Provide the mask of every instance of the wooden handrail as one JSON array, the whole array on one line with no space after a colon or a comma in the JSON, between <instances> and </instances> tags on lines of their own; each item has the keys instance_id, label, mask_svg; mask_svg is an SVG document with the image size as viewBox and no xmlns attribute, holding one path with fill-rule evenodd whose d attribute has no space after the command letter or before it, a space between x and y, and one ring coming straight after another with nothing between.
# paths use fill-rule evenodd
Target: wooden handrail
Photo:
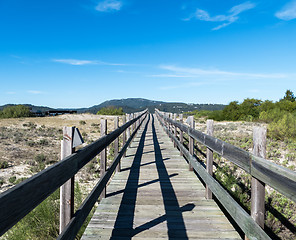
<instances>
[{"instance_id":1,"label":"wooden handrail","mask_svg":"<svg viewBox=\"0 0 296 240\"><path fill-rule=\"evenodd\" d=\"M38 205L59 187L72 177L86 164L111 143L123 132L134 123L141 118L148 113L148 109L140 113L138 117L133 119L117 129L74 153L57 163L47 168L28 179L0 194L0 236L13 226ZM123 156L121 154L117 156Z\"/></svg>"},{"instance_id":2,"label":"wooden handrail","mask_svg":"<svg viewBox=\"0 0 296 240\"><path fill-rule=\"evenodd\" d=\"M265 183L276 190L292 200L296 203L296 173L290 170L265 159L256 156L251 153L225 142L217 138L208 135L197 130L193 129L186 125L179 122L173 120L167 117L159 111L157 109L156 113L165 121L177 127L182 131L186 133L200 143L204 145L241 168L254 177Z\"/></svg>"},{"instance_id":3,"label":"wooden handrail","mask_svg":"<svg viewBox=\"0 0 296 240\"><path fill-rule=\"evenodd\" d=\"M253 219L231 196L206 170L202 164L192 155L190 153L178 140L169 130L165 125L165 121L162 114L156 110L156 113L159 120L164 129L167 133L174 141L177 145L180 150L193 168L203 180L218 200L236 222L249 239L265 240L272 240L257 223ZM172 122L169 123L173 124Z\"/></svg>"}]
</instances>

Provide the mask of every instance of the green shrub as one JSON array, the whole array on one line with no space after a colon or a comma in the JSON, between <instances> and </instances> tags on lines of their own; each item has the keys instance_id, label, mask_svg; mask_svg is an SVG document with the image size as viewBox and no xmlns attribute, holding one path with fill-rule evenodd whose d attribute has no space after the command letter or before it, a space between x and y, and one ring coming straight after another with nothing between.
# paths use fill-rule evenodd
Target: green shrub
<instances>
[{"instance_id":1,"label":"green shrub","mask_svg":"<svg viewBox=\"0 0 296 240\"><path fill-rule=\"evenodd\" d=\"M34 129L38 126L36 124L32 122L27 122L29 123L24 123L23 126L26 127L33 129Z\"/></svg>"},{"instance_id":2,"label":"green shrub","mask_svg":"<svg viewBox=\"0 0 296 240\"><path fill-rule=\"evenodd\" d=\"M5 182L6 181L2 178L0 178L0 188Z\"/></svg>"},{"instance_id":3,"label":"green shrub","mask_svg":"<svg viewBox=\"0 0 296 240\"><path fill-rule=\"evenodd\" d=\"M30 108L26 106L22 105L17 105L13 106L10 106L6 107L1 111L0 112L0 118L13 118L28 117L32 116L31 111L30 113Z\"/></svg>"},{"instance_id":4,"label":"green shrub","mask_svg":"<svg viewBox=\"0 0 296 240\"><path fill-rule=\"evenodd\" d=\"M42 139L37 143L41 146L48 146L49 145L49 141L46 139Z\"/></svg>"},{"instance_id":5,"label":"green shrub","mask_svg":"<svg viewBox=\"0 0 296 240\"><path fill-rule=\"evenodd\" d=\"M39 163L47 161L46 160L46 156L43 154L37 154L35 157L35 161Z\"/></svg>"},{"instance_id":6,"label":"green shrub","mask_svg":"<svg viewBox=\"0 0 296 240\"><path fill-rule=\"evenodd\" d=\"M26 144L31 147L35 146L35 142L33 141L27 141Z\"/></svg>"},{"instance_id":7,"label":"green shrub","mask_svg":"<svg viewBox=\"0 0 296 240\"><path fill-rule=\"evenodd\" d=\"M108 107L107 107L100 109L97 113L97 115L123 115L126 113L124 113L122 108L120 107L121 108L116 108L112 106Z\"/></svg>"},{"instance_id":8,"label":"green shrub","mask_svg":"<svg viewBox=\"0 0 296 240\"><path fill-rule=\"evenodd\" d=\"M296 137L296 118L293 114L289 113L286 113L288 114L283 115L283 117L277 121L271 123L268 127L268 133L271 138L279 140L284 140L287 138L291 138L295 139Z\"/></svg>"},{"instance_id":9,"label":"green shrub","mask_svg":"<svg viewBox=\"0 0 296 240\"><path fill-rule=\"evenodd\" d=\"M13 176L9 178L8 181L13 184L14 184L16 180L16 176Z\"/></svg>"},{"instance_id":10,"label":"green shrub","mask_svg":"<svg viewBox=\"0 0 296 240\"><path fill-rule=\"evenodd\" d=\"M0 161L0 169L3 169L8 168L9 165L7 161Z\"/></svg>"},{"instance_id":11,"label":"green shrub","mask_svg":"<svg viewBox=\"0 0 296 240\"><path fill-rule=\"evenodd\" d=\"M82 120L78 122L82 125L85 125L87 123L83 120Z\"/></svg>"}]
</instances>

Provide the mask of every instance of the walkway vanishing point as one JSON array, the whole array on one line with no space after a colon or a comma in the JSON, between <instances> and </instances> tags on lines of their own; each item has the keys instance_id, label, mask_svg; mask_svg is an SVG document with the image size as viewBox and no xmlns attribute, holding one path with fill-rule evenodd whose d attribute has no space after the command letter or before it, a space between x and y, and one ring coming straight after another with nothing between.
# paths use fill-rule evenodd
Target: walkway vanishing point
<instances>
[{"instance_id":1,"label":"walkway vanishing point","mask_svg":"<svg viewBox=\"0 0 296 240\"><path fill-rule=\"evenodd\" d=\"M188 164L184 158L180 156L180 152L174 147L172 142L162 128L156 117L150 115L142 125L137 135L127 151L126 157L121 160L121 172L116 173L107 187L107 195L100 203L93 216L81 240L108 239L143 239L147 240L162 239L242 239L236 231L225 216L214 200L206 200L205 195L205 188L194 172L188 170Z\"/></svg>"}]
</instances>

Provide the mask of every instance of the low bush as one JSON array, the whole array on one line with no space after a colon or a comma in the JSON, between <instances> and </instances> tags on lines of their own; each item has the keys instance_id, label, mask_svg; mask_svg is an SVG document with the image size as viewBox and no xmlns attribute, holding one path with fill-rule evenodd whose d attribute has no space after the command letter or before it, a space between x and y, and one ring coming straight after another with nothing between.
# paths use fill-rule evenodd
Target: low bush
<instances>
[{"instance_id":1,"label":"low bush","mask_svg":"<svg viewBox=\"0 0 296 240\"><path fill-rule=\"evenodd\" d=\"M285 140L286 138L291 139L295 139L296 137L296 118L293 114L289 113L285 114L284 114L282 118L278 120L271 123L270 124L268 127L268 131L269 137L270 137L277 140Z\"/></svg>"},{"instance_id":2,"label":"low bush","mask_svg":"<svg viewBox=\"0 0 296 240\"><path fill-rule=\"evenodd\" d=\"M0 118L13 118L28 117L32 116L31 111L30 113L30 108L26 106L22 105L17 105L13 106L10 106L6 107L1 111L0 112Z\"/></svg>"},{"instance_id":3,"label":"low bush","mask_svg":"<svg viewBox=\"0 0 296 240\"><path fill-rule=\"evenodd\" d=\"M2 161L1 159L0 164L0 169L3 169L8 168L9 165L7 161Z\"/></svg>"},{"instance_id":4,"label":"low bush","mask_svg":"<svg viewBox=\"0 0 296 240\"><path fill-rule=\"evenodd\" d=\"M82 120L78 122L82 125L85 125L87 123L83 120Z\"/></svg>"},{"instance_id":5,"label":"low bush","mask_svg":"<svg viewBox=\"0 0 296 240\"><path fill-rule=\"evenodd\" d=\"M9 178L8 181L13 184L16 182L16 176L13 176Z\"/></svg>"},{"instance_id":6,"label":"low bush","mask_svg":"<svg viewBox=\"0 0 296 240\"><path fill-rule=\"evenodd\" d=\"M123 115L126 113L124 113L122 108L120 107L121 108L117 108L110 106L112 107L107 107L100 109L97 113L97 115Z\"/></svg>"}]
</instances>

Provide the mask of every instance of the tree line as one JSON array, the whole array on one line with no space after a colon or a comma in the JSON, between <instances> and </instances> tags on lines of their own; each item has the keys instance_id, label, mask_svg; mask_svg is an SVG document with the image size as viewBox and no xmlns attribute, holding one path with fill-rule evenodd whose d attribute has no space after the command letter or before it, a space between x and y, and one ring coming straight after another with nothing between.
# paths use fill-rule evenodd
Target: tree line
<instances>
[{"instance_id":1,"label":"tree line","mask_svg":"<svg viewBox=\"0 0 296 240\"><path fill-rule=\"evenodd\" d=\"M29 107L22 105L16 105L14 106L9 106L5 107L1 112L0 110L0 118L16 118L25 117L29 117L33 116L31 112Z\"/></svg>"},{"instance_id":2,"label":"tree line","mask_svg":"<svg viewBox=\"0 0 296 240\"><path fill-rule=\"evenodd\" d=\"M286 138L292 138L296 139L296 98L291 90L287 90L283 98L275 102L268 100L263 101L258 99L250 98L245 99L242 103L235 101L230 102L223 110L217 111L194 111L186 114L192 114L196 117L204 117L218 121L255 121L269 123L268 129L270 137L277 139L283 140Z\"/></svg>"}]
</instances>

